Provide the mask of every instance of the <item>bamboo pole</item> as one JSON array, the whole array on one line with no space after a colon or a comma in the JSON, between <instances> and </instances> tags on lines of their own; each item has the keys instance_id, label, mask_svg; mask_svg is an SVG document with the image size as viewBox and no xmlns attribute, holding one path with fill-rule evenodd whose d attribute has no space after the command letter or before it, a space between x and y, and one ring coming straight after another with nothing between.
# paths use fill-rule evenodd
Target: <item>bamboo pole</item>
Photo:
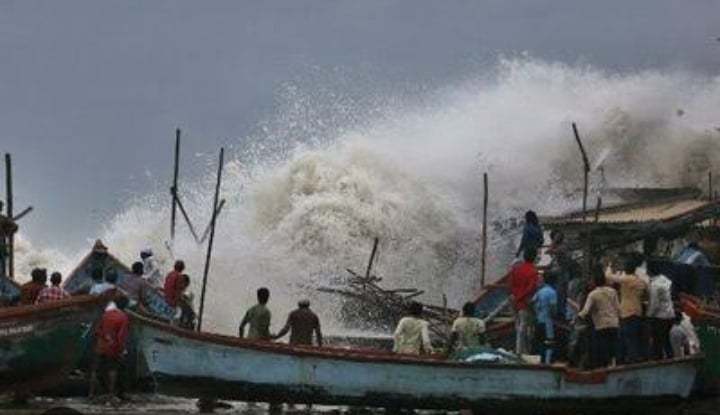
<instances>
[{"instance_id":1,"label":"bamboo pole","mask_svg":"<svg viewBox=\"0 0 720 415\"><path fill-rule=\"evenodd\" d=\"M481 261L481 288L484 288L486 279L486 262L487 248L486 250L487 242L487 217L489 194L488 179L488 175L486 171L483 176L484 189L483 206L482 240Z\"/></svg>"},{"instance_id":2,"label":"bamboo pole","mask_svg":"<svg viewBox=\"0 0 720 415\"><path fill-rule=\"evenodd\" d=\"M220 151L216 185L213 206L213 211L211 221L210 234L208 242L203 278L199 311L198 318L198 325L197 330L201 332L207 282L210 266L213 245L215 233L216 220L218 211L219 195L221 183L224 157L224 148L221 148Z\"/></svg>"},{"instance_id":3,"label":"bamboo pole","mask_svg":"<svg viewBox=\"0 0 720 415\"><path fill-rule=\"evenodd\" d=\"M587 204L589 180L590 164L587 155L580 137L576 123L572 122L572 127L575 139L579 147L582 157L584 177L583 191L582 220L583 228L586 228L587 214ZM584 268L583 273L586 278L589 278L589 260L590 252L585 252L586 259L584 262ZM588 229L585 230L589 233Z\"/></svg>"},{"instance_id":4,"label":"bamboo pole","mask_svg":"<svg viewBox=\"0 0 720 415\"><path fill-rule=\"evenodd\" d=\"M590 267L592 259L592 253L593 237L592 232L589 225L586 229L586 244L584 256L584 266L587 276L590 272ZM600 212L602 205L602 198L598 196L595 210L593 224L597 224L599 222Z\"/></svg>"},{"instance_id":5,"label":"bamboo pole","mask_svg":"<svg viewBox=\"0 0 720 415\"><path fill-rule=\"evenodd\" d=\"M11 154L7 153L5 155L6 177L6 216L11 219L13 218L13 191L12 168L12 163ZM7 275L12 279L14 279L14 234L10 234L7 238Z\"/></svg>"},{"instance_id":6,"label":"bamboo pole","mask_svg":"<svg viewBox=\"0 0 720 415\"><path fill-rule=\"evenodd\" d=\"M32 212L34 208L31 206L29 206L18 214L11 218L14 222L17 222L18 221L28 214Z\"/></svg>"},{"instance_id":7,"label":"bamboo pole","mask_svg":"<svg viewBox=\"0 0 720 415\"><path fill-rule=\"evenodd\" d=\"M211 221L207 226L203 233L202 237L200 239L199 243L204 243L207 238L209 234L212 223ZM226 200L225 199L221 199L218 206L216 214L217 215L219 216L226 202Z\"/></svg>"},{"instance_id":8,"label":"bamboo pole","mask_svg":"<svg viewBox=\"0 0 720 415\"><path fill-rule=\"evenodd\" d=\"M196 243L200 244L200 240L188 215L177 193L174 193L173 195L176 201L176 203L188 226L191 233L195 239Z\"/></svg>"},{"instance_id":9,"label":"bamboo pole","mask_svg":"<svg viewBox=\"0 0 720 415\"><path fill-rule=\"evenodd\" d=\"M176 221L177 200L178 188L179 162L180 147L180 143L181 131L178 127L176 130L176 137L174 159L174 166L173 183L171 189L172 198L171 221L171 239L173 242L175 237Z\"/></svg>"},{"instance_id":10,"label":"bamboo pole","mask_svg":"<svg viewBox=\"0 0 720 415\"><path fill-rule=\"evenodd\" d=\"M366 285L367 282L370 281L370 276L376 255L379 242L379 238L375 237L377 238L374 238L373 246L366 270L363 285L363 289L365 289Z\"/></svg>"},{"instance_id":11,"label":"bamboo pole","mask_svg":"<svg viewBox=\"0 0 720 415\"><path fill-rule=\"evenodd\" d=\"M708 200L712 201L713 199L713 182L712 171L709 171L708 174Z\"/></svg>"},{"instance_id":12,"label":"bamboo pole","mask_svg":"<svg viewBox=\"0 0 720 415\"><path fill-rule=\"evenodd\" d=\"M578 145L581 153L584 170L583 202L583 207L582 211L583 215L583 224L586 220L588 191L589 178L590 166L587 155L580 137L577 127L576 123L572 122L572 126L575 138Z\"/></svg>"}]
</instances>

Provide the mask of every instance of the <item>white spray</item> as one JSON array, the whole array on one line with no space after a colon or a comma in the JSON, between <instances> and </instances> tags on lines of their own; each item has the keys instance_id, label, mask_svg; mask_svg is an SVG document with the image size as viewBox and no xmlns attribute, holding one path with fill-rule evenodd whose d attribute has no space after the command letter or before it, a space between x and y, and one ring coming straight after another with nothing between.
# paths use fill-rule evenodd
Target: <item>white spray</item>
<instances>
[{"instance_id":1,"label":"white spray","mask_svg":"<svg viewBox=\"0 0 720 415\"><path fill-rule=\"evenodd\" d=\"M490 223L521 215L528 207L547 214L577 208L580 199L572 192L581 185L581 166L569 123L577 121L593 162L602 166L610 186L654 186L697 185L709 166L720 160L713 116L720 107L720 78L708 79L684 73L641 72L616 76L595 69L521 59L500 62L493 80L468 81L433 93L419 104L388 100L379 108L357 108L356 115L372 114L358 122L319 130L316 125L331 122L317 114L353 113L352 104L307 102L301 90L287 94L276 120L262 127L258 135L240 141L226 168L222 194L228 203L220 218L207 295L207 329L233 333L245 309L253 303L255 290L262 285L270 288L275 330L284 322L283 317L301 297L309 297L332 332L343 327L336 319L338 299L317 292L316 287L334 284L346 275L345 268L364 269L374 236L382 240L376 270L386 287L412 286L426 290L425 301L438 303L445 292L454 307L467 300L478 286L480 218L482 172L489 171L491 188ZM168 267L172 261L165 247L168 231L169 210L166 192L138 197L136 202L109 222L101 237L127 263L135 260L140 249L151 246ZM207 175L184 187L187 207L195 216L207 218L211 206L214 174L210 165ZM195 290L198 294L205 248L194 244L182 226L174 247L175 256L186 260ZM512 236L490 229L489 269L497 276L507 265L515 242Z\"/></svg>"}]
</instances>

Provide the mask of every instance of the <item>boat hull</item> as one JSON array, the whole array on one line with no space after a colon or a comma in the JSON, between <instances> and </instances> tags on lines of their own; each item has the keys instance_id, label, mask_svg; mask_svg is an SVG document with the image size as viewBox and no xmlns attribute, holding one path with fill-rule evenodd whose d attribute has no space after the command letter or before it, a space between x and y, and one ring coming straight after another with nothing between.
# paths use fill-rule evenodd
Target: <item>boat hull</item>
<instances>
[{"instance_id":1,"label":"boat hull","mask_svg":"<svg viewBox=\"0 0 720 415\"><path fill-rule=\"evenodd\" d=\"M689 395L696 373L697 358L654 364L637 365L599 372L572 372L560 367L503 365L475 365L373 352L365 352L336 349L317 349L247 342L227 337L187 332L140 318L135 320L140 347L161 392L190 397L210 397L256 401L308 403L395 407L454 409L462 408L515 410L588 406L595 409L598 402L622 401L624 410L635 402L642 405L681 400Z\"/></svg>"},{"instance_id":2,"label":"boat hull","mask_svg":"<svg viewBox=\"0 0 720 415\"><path fill-rule=\"evenodd\" d=\"M63 381L68 372L75 368L84 350L85 339L93 322L98 318L107 299L83 297L39 306L31 306L0 310L0 392L31 392L45 389Z\"/></svg>"}]
</instances>

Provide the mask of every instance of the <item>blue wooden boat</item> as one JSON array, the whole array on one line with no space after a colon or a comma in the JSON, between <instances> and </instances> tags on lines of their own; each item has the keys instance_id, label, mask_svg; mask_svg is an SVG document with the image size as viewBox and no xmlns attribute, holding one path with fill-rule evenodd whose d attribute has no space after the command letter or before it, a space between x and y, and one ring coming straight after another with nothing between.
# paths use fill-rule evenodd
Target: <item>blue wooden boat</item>
<instances>
[{"instance_id":1,"label":"blue wooden boat","mask_svg":"<svg viewBox=\"0 0 720 415\"><path fill-rule=\"evenodd\" d=\"M93 270L98 269L102 270L104 276L113 271L118 275L118 280L117 285L120 290L127 294L126 284L128 276L131 272L130 268L124 264L118 259L107 251L103 252L99 252L93 249L78 265L68 276L65 281L63 287L69 294L74 295L89 291L93 283L92 276ZM175 309L166 303L163 292L153 287L148 286L143 291L142 298L131 298L132 300L141 301L146 311L157 318L169 321L174 317Z\"/></svg>"},{"instance_id":2,"label":"blue wooden boat","mask_svg":"<svg viewBox=\"0 0 720 415\"><path fill-rule=\"evenodd\" d=\"M391 407L455 409L466 408L499 412L572 410L576 412L607 412L621 407L624 412L636 407L646 409L652 405L664 405L687 398L691 391L701 358L697 357L632 365L594 371L583 372L559 366L496 364L474 364L450 361L435 357L404 356L386 352L325 348L300 347L268 342L256 342L232 337L188 331L133 314L133 327L141 351L161 393L200 398L206 397L255 401Z\"/></svg>"}]
</instances>

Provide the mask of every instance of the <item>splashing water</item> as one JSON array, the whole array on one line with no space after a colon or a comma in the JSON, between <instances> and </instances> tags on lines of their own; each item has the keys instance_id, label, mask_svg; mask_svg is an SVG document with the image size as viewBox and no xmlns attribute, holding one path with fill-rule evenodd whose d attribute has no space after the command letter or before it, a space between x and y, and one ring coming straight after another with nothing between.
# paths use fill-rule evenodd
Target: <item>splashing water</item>
<instances>
[{"instance_id":1,"label":"splashing water","mask_svg":"<svg viewBox=\"0 0 720 415\"><path fill-rule=\"evenodd\" d=\"M708 168L720 160L715 114L720 106L720 77L708 78L682 72L643 72L613 75L588 67L572 67L524 58L500 61L492 79L472 80L428 94L415 102L391 98L366 104L338 98L342 92L303 94L303 86L289 85L282 91L278 118L258 128L258 133L237 144L234 158L227 164L222 192L228 203L220 218L207 296L207 329L232 333L259 286L270 287L275 329L300 297L310 297L324 321L338 331L337 300L314 289L343 279L347 267L363 271L374 236L381 240L376 270L386 287L414 286L426 290L425 301L439 303L444 292L453 307L467 300L478 285L480 217L483 171L489 172L491 190L490 221L517 216L529 208L548 214L576 208L580 200L573 192L581 186L581 164L569 124L577 121L593 165L602 166L610 186L658 186L699 185ZM166 191L142 196L106 225L102 238L123 261L132 262L141 248L152 247L168 268L173 258L166 247L169 213ZM210 216L214 175L209 172L191 185L184 185L186 206L195 218ZM186 259L196 294L199 290L205 249L195 244L180 224L180 234L173 248L175 257ZM489 268L496 276L506 267L516 240L490 230ZM27 267L39 261L23 258Z\"/></svg>"}]
</instances>

